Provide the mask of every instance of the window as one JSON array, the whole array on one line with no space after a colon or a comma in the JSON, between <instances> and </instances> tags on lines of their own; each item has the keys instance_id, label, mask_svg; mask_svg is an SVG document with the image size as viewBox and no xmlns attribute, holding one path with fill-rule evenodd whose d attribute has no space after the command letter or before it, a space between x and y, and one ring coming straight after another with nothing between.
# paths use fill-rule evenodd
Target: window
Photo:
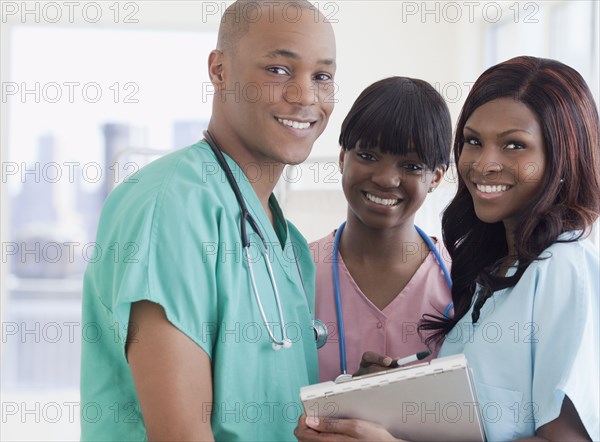
<instances>
[{"instance_id":1,"label":"window","mask_svg":"<svg viewBox=\"0 0 600 442\"><path fill-rule=\"evenodd\" d=\"M3 159L2 179L10 209L6 219L9 235L3 245L3 264L8 263L5 295L2 338L3 437L31 439L78 439L78 425L71 425L79 416L79 409L73 407L70 422L65 404L78 402L80 343L86 332L81 326L81 297L83 272L87 263L102 253L126 253L126 250L98 250L94 243L98 217L107 193L148 161L171 150L186 146L200 139L210 116L212 93L204 57L214 46L217 36L213 33L109 30L27 26L15 26L10 35L10 69L1 93L9 109L7 157ZM10 423L36 422L55 423L48 434L40 425L15 428ZM62 417L57 423L51 421L58 411ZM55 402L61 409L44 409ZM4 414L10 411L15 403L16 415ZM38 419L46 411L51 419ZM46 402L40 400L45 394L50 399ZM21 408L34 411L28 415ZM36 392L29 398L27 391Z\"/></svg>"}]
</instances>

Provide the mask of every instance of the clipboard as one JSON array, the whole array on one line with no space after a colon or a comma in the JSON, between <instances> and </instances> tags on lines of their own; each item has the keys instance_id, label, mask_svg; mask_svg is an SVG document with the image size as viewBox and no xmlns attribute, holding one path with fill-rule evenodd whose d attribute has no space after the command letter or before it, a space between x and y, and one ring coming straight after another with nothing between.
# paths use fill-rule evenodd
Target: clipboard
<instances>
[{"instance_id":1,"label":"clipboard","mask_svg":"<svg viewBox=\"0 0 600 442\"><path fill-rule=\"evenodd\" d=\"M459 354L432 360L426 363L369 374L338 383L331 381L311 385L301 388L300 395L307 416L319 416L337 418L355 418L373 421L383 425L393 436L417 442L423 441L485 441L483 426L471 372L464 354Z\"/></svg>"}]
</instances>

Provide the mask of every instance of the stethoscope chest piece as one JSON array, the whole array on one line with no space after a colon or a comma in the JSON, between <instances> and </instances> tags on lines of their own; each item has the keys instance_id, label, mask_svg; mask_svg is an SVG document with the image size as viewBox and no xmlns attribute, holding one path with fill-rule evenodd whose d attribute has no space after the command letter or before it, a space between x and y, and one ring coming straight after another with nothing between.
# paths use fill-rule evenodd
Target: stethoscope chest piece
<instances>
[{"instance_id":1,"label":"stethoscope chest piece","mask_svg":"<svg viewBox=\"0 0 600 442\"><path fill-rule=\"evenodd\" d=\"M318 319L314 319L312 322L313 326L314 335L317 347L317 350L321 348L326 344L328 336L328 329L325 323Z\"/></svg>"}]
</instances>

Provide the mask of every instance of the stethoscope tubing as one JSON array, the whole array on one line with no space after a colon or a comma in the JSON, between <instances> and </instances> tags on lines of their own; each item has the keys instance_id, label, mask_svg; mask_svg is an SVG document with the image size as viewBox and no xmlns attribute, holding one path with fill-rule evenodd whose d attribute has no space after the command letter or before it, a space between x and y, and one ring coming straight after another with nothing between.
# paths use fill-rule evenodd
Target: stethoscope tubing
<instances>
[{"instance_id":1,"label":"stethoscope tubing","mask_svg":"<svg viewBox=\"0 0 600 442\"><path fill-rule=\"evenodd\" d=\"M267 254L265 238L255 219L250 213L248 209L232 171L217 144L208 131L204 131L205 140L213 152L219 164L224 171L241 211L241 220L240 224L242 244L247 262L252 290L261 315L274 349L278 349L282 347L286 348L291 346L291 342L287 336L284 317L281 305L280 296L271 265ZM261 241L261 251L267 267L267 271L272 286L277 308L281 329L282 339L278 340L275 336L267 320L258 290L252 264L249 254L250 242L246 228L246 222L248 222ZM303 285L302 277L300 272L301 281Z\"/></svg>"},{"instance_id":2,"label":"stethoscope tubing","mask_svg":"<svg viewBox=\"0 0 600 442\"><path fill-rule=\"evenodd\" d=\"M333 259L332 266L332 271L337 321L338 325L340 361L340 367L342 374L346 374L347 370L345 333L343 316L341 298L339 279L339 271L338 258L339 244L346 222L343 222L338 229L334 241Z\"/></svg>"},{"instance_id":3,"label":"stethoscope tubing","mask_svg":"<svg viewBox=\"0 0 600 442\"><path fill-rule=\"evenodd\" d=\"M337 230L335 235L333 247L332 272L336 313L338 325L340 364L340 369L342 374L347 374L347 361L345 335L339 277L339 245L346 222L344 221ZM452 282L450 274L439 252L427 234L415 224L415 229L423 239L430 249L443 273L449 288L452 289ZM446 306L443 315L448 318L453 307L452 301Z\"/></svg>"}]
</instances>

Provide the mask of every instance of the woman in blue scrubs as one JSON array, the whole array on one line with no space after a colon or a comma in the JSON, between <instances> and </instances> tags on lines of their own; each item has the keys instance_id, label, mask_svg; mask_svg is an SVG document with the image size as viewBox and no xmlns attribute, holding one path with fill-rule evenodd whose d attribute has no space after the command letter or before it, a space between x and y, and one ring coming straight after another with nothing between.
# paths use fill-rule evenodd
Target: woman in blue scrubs
<instances>
[{"instance_id":1,"label":"woman in blue scrubs","mask_svg":"<svg viewBox=\"0 0 600 442\"><path fill-rule=\"evenodd\" d=\"M528 57L517 57L490 68L477 80L467 98L458 122L453 150L459 170L459 190L443 215L443 235L452 259L454 318L429 317L421 325L422 330L433 331L432 340L445 339L439 357L464 352L472 369L487 440L600 440L599 421L599 334L600 263L597 248L586 238L600 212L600 157L598 112L590 91L582 77L573 69L557 61ZM296 435L302 440L334 440L331 430L360 439L396 440L378 425L362 421L338 420L333 426L328 418L300 422Z\"/></svg>"}]
</instances>

